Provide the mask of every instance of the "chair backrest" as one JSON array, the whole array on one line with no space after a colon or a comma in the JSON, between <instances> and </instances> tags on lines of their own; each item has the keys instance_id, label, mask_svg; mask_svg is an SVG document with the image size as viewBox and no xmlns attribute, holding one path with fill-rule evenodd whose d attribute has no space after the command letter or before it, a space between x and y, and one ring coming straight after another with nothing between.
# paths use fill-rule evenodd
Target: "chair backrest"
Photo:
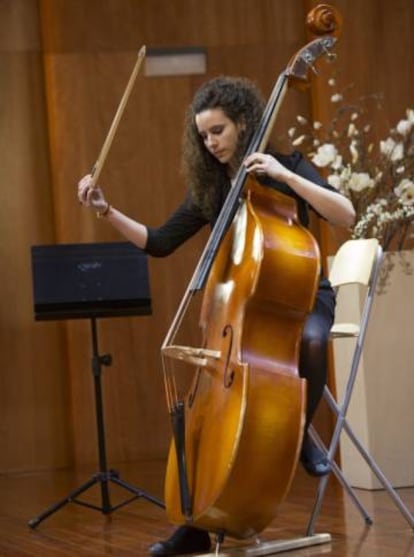
<instances>
[{"instance_id":1,"label":"chair backrest","mask_svg":"<svg viewBox=\"0 0 414 557\"><path fill-rule=\"evenodd\" d=\"M336 288L343 285L356 283L368 286L374 272L378 270L382 254L382 249L377 239L372 238L368 239L358 239L346 241L338 250L334 258L329 274L329 279L333 287Z\"/></svg>"}]
</instances>

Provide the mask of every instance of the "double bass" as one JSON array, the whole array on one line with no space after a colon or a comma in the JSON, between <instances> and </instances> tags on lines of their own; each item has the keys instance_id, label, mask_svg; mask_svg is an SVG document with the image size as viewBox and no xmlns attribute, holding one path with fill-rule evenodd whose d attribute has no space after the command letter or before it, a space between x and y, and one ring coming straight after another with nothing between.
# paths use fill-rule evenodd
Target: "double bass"
<instances>
[{"instance_id":1,"label":"double bass","mask_svg":"<svg viewBox=\"0 0 414 557\"><path fill-rule=\"evenodd\" d=\"M261 185L241 166L161 349L167 402L172 422L173 437L169 452L165 481L165 502L169 521L178 525L187 524L239 539L257 535L273 520L290 487L298 460L303 435L305 399L305 380L298 376L299 346L305 318L312 309L320 275L320 257L317 244L310 232L299 224L295 200ZM340 20L338 13L327 5L319 5L307 17L308 28L317 36L295 55L277 80L263 114L262 120L245 154L264 151L277 114L288 87L307 84L316 60L326 54L330 57L337 38ZM199 291L203 292L200 316L201 342L197 348L176 343L177 335L192 298ZM172 362L186 362L195 368L191 386L185 396L179 394Z\"/></svg>"}]
</instances>

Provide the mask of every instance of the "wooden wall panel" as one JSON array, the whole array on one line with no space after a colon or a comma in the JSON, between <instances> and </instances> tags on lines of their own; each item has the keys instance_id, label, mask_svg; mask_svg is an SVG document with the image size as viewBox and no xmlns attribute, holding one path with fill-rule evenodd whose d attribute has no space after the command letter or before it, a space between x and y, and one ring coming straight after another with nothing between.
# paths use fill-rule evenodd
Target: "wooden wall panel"
<instances>
[{"instance_id":1,"label":"wooden wall panel","mask_svg":"<svg viewBox=\"0 0 414 557\"><path fill-rule=\"evenodd\" d=\"M89 321L85 320L56 323L33 323L29 250L32 243L71 243L121 240L109 225L78 205L75 192L78 179L91 169L99 153L142 43L150 47L204 46L208 53L208 72L206 76L147 78L142 73L137 81L100 179L112 204L151 225L161 222L182 198L185 190L179 171L180 144L184 111L198 85L207 78L220 74L244 75L255 79L266 95L289 58L305 41L304 19L307 9L318 2L307 0L212 0L203 3L198 0L88 0L3 0L0 5L1 108L1 161L2 174L0 259L4 273L3 297L14 302L0 307L1 345L4 360L0 398L0 470L33 469L70 464L72 456L78 464L97 463ZM206 234L198 236L166 260L150 259L150 274L153 303L153 316L103 319L98 322L100 352L113 354L113 366L102 369L109 463L166 454L170 435L161 374L159 349L205 240ZM358 93L384 92L391 121L399 117L412 100L412 23L414 8L410 0L396 0L391 6L386 0L334 1L344 18L343 36L339 44L337 65L344 83L355 82ZM329 117L329 90L323 75L314 83L312 95L290 91L273 135L278 138L299 113L323 119ZM190 343L196 337L197 319L196 311L183 328ZM331 229L323 233L326 251L334 244Z\"/></svg>"},{"instance_id":2,"label":"wooden wall panel","mask_svg":"<svg viewBox=\"0 0 414 557\"><path fill-rule=\"evenodd\" d=\"M1 181L0 196L0 263L2 271L1 286L0 321L1 384L0 393L0 472L39 469L62 466L70 460L70 444L67 396L67 373L62 330L58 324L34 323L32 293L30 247L35 243L54 243L53 210L49 176L48 139L46 120L42 58L40 47L37 2L22 0L0 2L0 154Z\"/></svg>"},{"instance_id":3,"label":"wooden wall panel","mask_svg":"<svg viewBox=\"0 0 414 557\"><path fill-rule=\"evenodd\" d=\"M179 165L183 115L196 87L208 77L219 74L246 75L256 80L267 96L277 75L304 39L303 10L299 3L292 11L290 2L262 2L259 10L256 2L215 2L203 3L185 0L173 2L57 2L44 0L41 6L51 144L52 175L55 200L57 238L59 242L113 241L120 238L109 226L78 206L74 193L77 180L91 168L99 152L141 45L152 47L202 46L207 48L208 76L138 78L100 179L112 204L150 224L160 223L173 210L184 194L185 188L180 176ZM159 349L206 238L204 233L166 260L150 260L150 272L154 311L152 317L104 320L99 323L101 350L113 352L114 365L103 373L109 456L112 461L151 455L165 455L170 433L161 375ZM89 329L87 323L69 323L69 341L75 457L77 462L89 462L97 458L94 443L93 396L88 357ZM187 338L190 343L198 323L196 318L186 325ZM306 96L295 103L301 102L306 107L308 100Z\"/></svg>"}]
</instances>

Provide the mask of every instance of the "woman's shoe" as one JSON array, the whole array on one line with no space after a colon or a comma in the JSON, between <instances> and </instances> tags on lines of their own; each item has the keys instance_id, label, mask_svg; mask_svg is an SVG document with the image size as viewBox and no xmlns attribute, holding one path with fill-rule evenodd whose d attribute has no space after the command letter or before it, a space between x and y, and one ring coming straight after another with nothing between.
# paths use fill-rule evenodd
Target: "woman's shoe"
<instances>
[{"instance_id":1,"label":"woman's shoe","mask_svg":"<svg viewBox=\"0 0 414 557\"><path fill-rule=\"evenodd\" d=\"M324 452L316 446L310 437L306 434L302 446L300 460L306 471L311 475L317 477L321 477L327 475L331 470L331 465Z\"/></svg>"},{"instance_id":2,"label":"woman's shoe","mask_svg":"<svg viewBox=\"0 0 414 557\"><path fill-rule=\"evenodd\" d=\"M187 554L194 553L205 553L210 551L211 547L211 542L210 537L207 531L198 529L193 527L181 526L166 540L157 542L150 546L149 553L154 557L164 557Z\"/></svg>"}]
</instances>

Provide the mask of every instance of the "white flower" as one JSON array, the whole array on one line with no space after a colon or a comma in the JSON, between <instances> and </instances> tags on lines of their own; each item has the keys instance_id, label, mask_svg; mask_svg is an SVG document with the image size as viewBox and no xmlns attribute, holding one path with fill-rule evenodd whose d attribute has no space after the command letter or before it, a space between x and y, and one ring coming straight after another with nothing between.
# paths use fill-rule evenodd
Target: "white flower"
<instances>
[{"instance_id":1,"label":"white flower","mask_svg":"<svg viewBox=\"0 0 414 557\"><path fill-rule=\"evenodd\" d=\"M347 133L348 137L351 137L358 134L357 129L355 125L356 124L350 123L348 127Z\"/></svg>"},{"instance_id":2,"label":"white flower","mask_svg":"<svg viewBox=\"0 0 414 557\"><path fill-rule=\"evenodd\" d=\"M383 123L381 99L379 95L371 95L362 98L360 104L343 102L342 90L338 90L335 78L329 81L331 88L331 101L336 104L332 121L326 125L318 121L311 122L299 115L288 135L290 144L306 146L306 155L316 167L325 169L328 183L353 202L356 214L356 222L352 229L352 237L366 238L373 237L377 238L385 251L389 249L404 249L407 238L414 238L414 146L414 107L406 109L403 117L389 131L382 141L378 140L377 122Z\"/></svg>"},{"instance_id":3,"label":"white flower","mask_svg":"<svg viewBox=\"0 0 414 557\"><path fill-rule=\"evenodd\" d=\"M404 151L403 144L400 142L398 143L390 137L385 141L380 141L380 150L386 157L390 158L391 161L395 162L402 159L404 155Z\"/></svg>"},{"instance_id":4,"label":"white flower","mask_svg":"<svg viewBox=\"0 0 414 557\"><path fill-rule=\"evenodd\" d=\"M349 148L351 155L352 159L352 163L354 164L358 161L359 157L359 153L358 151L357 144L356 140L352 140L350 145Z\"/></svg>"},{"instance_id":5,"label":"white flower","mask_svg":"<svg viewBox=\"0 0 414 557\"><path fill-rule=\"evenodd\" d=\"M332 174L327 177L327 182L333 187L338 190L341 190L342 188L342 181L341 176L340 176L337 174Z\"/></svg>"},{"instance_id":6,"label":"white flower","mask_svg":"<svg viewBox=\"0 0 414 557\"><path fill-rule=\"evenodd\" d=\"M412 180L404 178L394 190L394 192L400 200L404 205L414 205L414 184Z\"/></svg>"},{"instance_id":7,"label":"white flower","mask_svg":"<svg viewBox=\"0 0 414 557\"><path fill-rule=\"evenodd\" d=\"M392 153L391 158L392 161L395 162L403 159L404 155L404 148L403 143L400 142L396 144L395 148Z\"/></svg>"},{"instance_id":8,"label":"white flower","mask_svg":"<svg viewBox=\"0 0 414 557\"><path fill-rule=\"evenodd\" d=\"M407 119L412 123L414 124L414 110L412 109L407 109L406 112Z\"/></svg>"},{"instance_id":9,"label":"white flower","mask_svg":"<svg viewBox=\"0 0 414 557\"><path fill-rule=\"evenodd\" d=\"M406 135L410 132L414 122L411 121L407 119L403 120L400 120L397 125L396 128L397 132L401 135L405 136Z\"/></svg>"},{"instance_id":10,"label":"white flower","mask_svg":"<svg viewBox=\"0 0 414 557\"><path fill-rule=\"evenodd\" d=\"M292 141L292 146L297 146L301 144L302 144L306 137L305 135L304 135L299 136L299 137Z\"/></svg>"},{"instance_id":11,"label":"white flower","mask_svg":"<svg viewBox=\"0 0 414 557\"><path fill-rule=\"evenodd\" d=\"M367 172L352 172L349 180L348 185L349 189L353 191L358 192L368 188L374 188L375 182Z\"/></svg>"},{"instance_id":12,"label":"white flower","mask_svg":"<svg viewBox=\"0 0 414 557\"><path fill-rule=\"evenodd\" d=\"M316 166L321 167L326 167L334 162L338 154L336 147L332 144L326 143L318 147L317 153L313 156L312 161Z\"/></svg>"},{"instance_id":13,"label":"white flower","mask_svg":"<svg viewBox=\"0 0 414 557\"><path fill-rule=\"evenodd\" d=\"M340 170L343 166L343 158L341 155L337 155L334 160L331 164L331 168L335 170Z\"/></svg>"},{"instance_id":14,"label":"white flower","mask_svg":"<svg viewBox=\"0 0 414 557\"><path fill-rule=\"evenodd\" d=\"M384 141L380 141L380 152L385 155L388 156L390 155L395 147L396 143L390 136L389 138L388 138Z\"/></svg>"}]
</instances>

